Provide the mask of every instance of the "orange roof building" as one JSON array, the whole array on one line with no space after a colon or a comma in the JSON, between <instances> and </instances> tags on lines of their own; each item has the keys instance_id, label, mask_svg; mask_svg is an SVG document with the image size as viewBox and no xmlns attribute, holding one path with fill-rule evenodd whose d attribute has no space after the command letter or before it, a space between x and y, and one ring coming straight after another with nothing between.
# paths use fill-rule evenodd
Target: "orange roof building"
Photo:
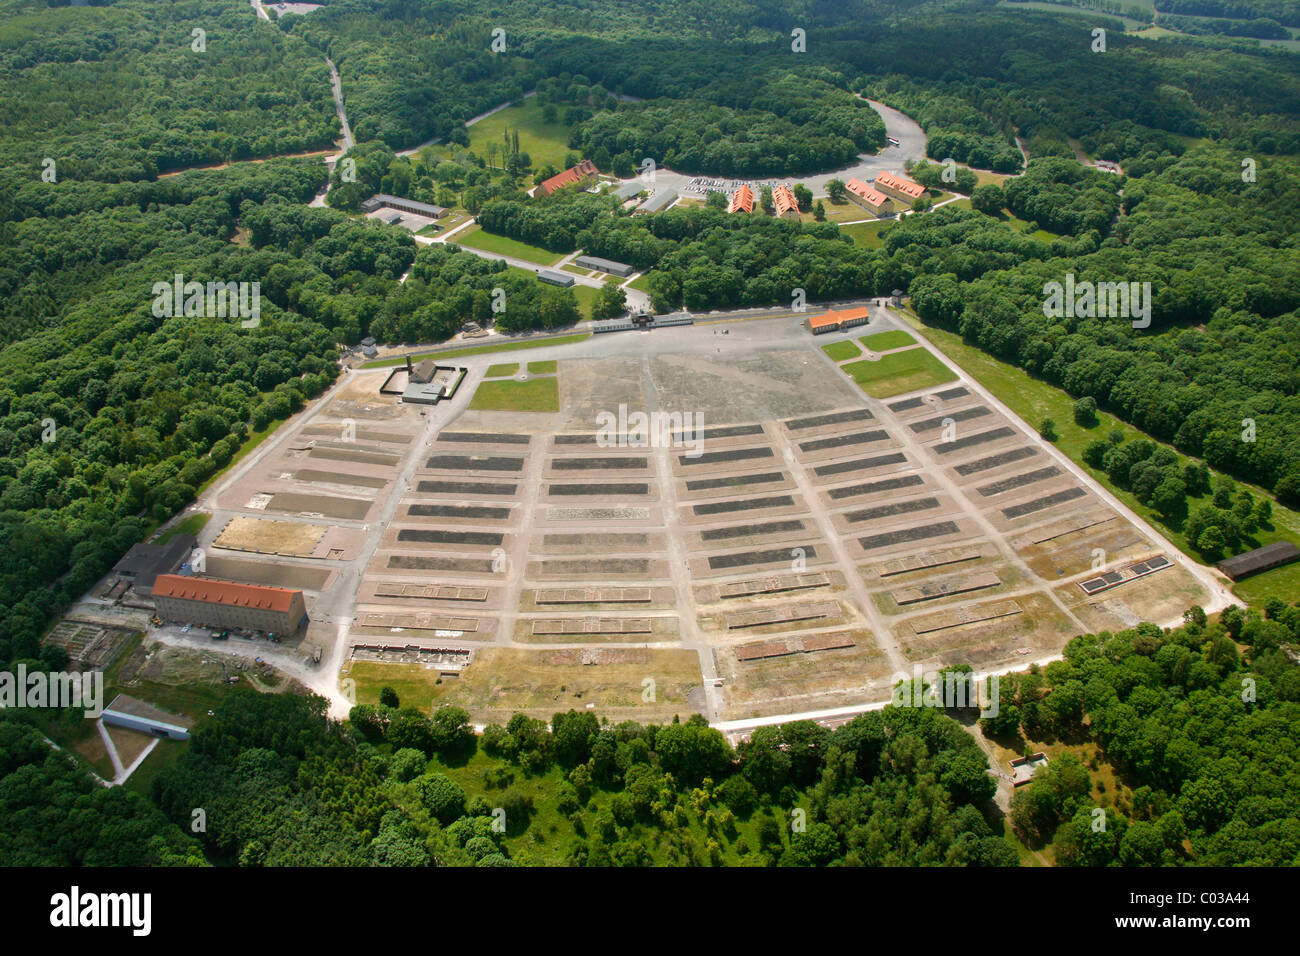
<instances>
[{"instance_id":1,"label":"orange roof building","mask_svg":"<svg viewBox=\"0 0 1300 956\"><path fill-rule=\"evenodd\" d=\"M586 183L598 174L598 169L591 160L585 159L579 164L543 181L537 188L537 195L548 196L560 189Z\"/></svg>"},{"instance_id":2,"label":"orange roof building","mask_svg":"<svg viewBox=\"0 0 1300 956\"><path fill-rule=\"evenodd\" d=\"M789 185L778 185L773 189L772 195L777 217L798 219L799 213L799 206Z\"/></svg>"},{"instance_id":3,"label":"orange roof building","mask_svg":"<svg viewBox=\"0 0 1300 956\"><path fill-rule=\"evenodd\" d=\"M754 202L754 194L748 185L742 185L732 194L729 209L729 213L743 212L752 214Z\"/></svg>"},{"instance_id":4,"label":"orange roof building","mask_svg":"<svg viewBox=\"0 0 1300 956\"><path fill-rule=\"evenodd\" d=\"M885 172L881 172L876 175L875 184L876 189L888 196L899 200L909 205L925 193L925 187L908 179Z\"/></svg>"},{"instance_id":5,"label":"orange roof building","mask_svg":"<svg viewBox=\"0 0 1300 956\"><path fill-rule=\"evenodd\" d=\"M866 324L869 320L869 313L867 307L863 306L837 310L831 310L816 316L812 316L805 320L805 326L814 335L838 331Z\"/></svg>"},{"instance_id":6,"label":"orange roof building","mask_svg":"<svg viewBox=\"0 0 1300 956\"><path fill-rule=\"evenodd\" d=\"M303 591L191 576L166 574L157 577L154 583L153 594L157 616L164 620L226 628L241 628L279 634L294 634L307 619Z\"/></svg>"},{"instance_id":7,"label":"orange roof building","mask_svg":"<svg viewBox=\"0 0 1300 956\"><path fill-rule=\"evenodd\" d=\"M884 193L855 178L851 178L844 186L851 201L874 214L879 215L884 211L889 199Z\"/></svg>"}]
</instances>

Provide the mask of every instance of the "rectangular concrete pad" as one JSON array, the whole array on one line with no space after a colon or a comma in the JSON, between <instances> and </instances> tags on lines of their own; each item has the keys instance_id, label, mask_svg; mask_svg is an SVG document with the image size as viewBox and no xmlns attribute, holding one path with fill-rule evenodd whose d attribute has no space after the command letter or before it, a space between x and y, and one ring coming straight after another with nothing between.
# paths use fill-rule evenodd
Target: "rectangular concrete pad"
<instances>
[{"instance_id":1,"label":"rectangular concrete pad","mask_svg":"<svg viewBox=\"0 0 1300 956\"><path fill-rule=\"evenodd\" d=\"M820 466L813 469L817 476L822 477L867 470L888 465L903 463L907 461L906 455L902 453L891 453L885 455Z\"/></svg>"},{"instance_id":2,"label":"rectangular concrete pad","mask_svg":"<svg viewBox=\"0 0 1300 956\"><path fill-rule=\"evenodd\" d=\"M1054 466L1048 467L1017 475L976 488L980 496L989 497L1017 488L1053 477L1060 474L1060 469Z\"/></svg>"},{"instance_id":3,"label":"rectangular concrete pad","mask_svg":"<svg viewBox=\"0 0 1300 956\"><path fill-rule=\"evenodd\" d=\"M648 460L644 457L606 457L602 458L552 458L550 465L555 470L589 471L594 470L640 470L648 467Z\"/></svg>"},{"instance_id":4,"label":"rectangular concrete pad","mask_svg":"<svg viewBox=\"0 0 1300 956\"><path fill-rule=\"evenodd\" d=\"M800 451L809 452L871 443L889 438L888 432L881 430L871 430L873 431L860 432L807 441L799 444Z\"/></svg>"},{"instance_id":5,"label":"rectangular concrete pad","mask_svg":"<svg viewBox=\"0 0 1300 956\"><path fill-rule=\"evenodd\" d=\"M293 513L317 513L336 518L359 520L364 517L373 503L369 500L293 493L278 493L273 495L267 506L268 510L272 510Z\"/></svg>"},{"instance_id":6,"label":"rectangular concrete pad","mask_svg":"<svg viewBox=\"0 0 1300 956\"><path fill-rule=\"evenodd\" d=\"M394 569L484 573L494 573L494 568L492 559L477 559L406 555L391 555L387 567Z\"/></svg>"},{"instance_id":7,"label":"rectangular concrete pad","mask_svg":"<svg viewBox=\"0 0 1300 956\"><path fill-rule=\"evenodd\" d=\"M442 432L438 438L438 442L477 443L516 444L529 444L531 436L522 434L458 432Z\"/></svg>"},{"instance_id":8,"label":"rectangular concrete pad","mask_svg":"<svg viewBox=\"0 0 1300 956\"><path fill-rule=\"evenodd\" d=\"M756 498L700 504L692 506L695 515L699 516L732 513L770 507L792 507L794 503L792 496L788 495L781 495L764 498Z\"/></svg>"},{"instance_id":9,"label":"rectangular concrete pad","mask_svg":"<svg viewBox=\"0 0 1300 956\"><path fill-rule=\"evenodd\" d=\"M421 504L417 503L409 506L408 512L410 516L502 520L509 518L511 512L511 508L499 507L460 505L441 505Z\"/></svg>"},{"instance_id":10,"label":"rectangular concrete pad","mask_svg":"<svg viewBox=\"0 0 1300 956\"><path fill-rule=\"evenodd\" d=\"M959 422L985 416L992 414L991 410L983 405L971 408L953 412L943 416L934 417L910 424L909 428L915 433L919 434L927 431L942 427L950 421Z\"/></svg>"},{"instance_id":11,"label":"rectangular concrete pad","mask_svg":"<svg viewBox=\"0 0 1300 956\"><path fill-rule=\"evenodd\" d=\"M1015 429L1006 426L975 434L949 442L942 442L930 447L935 454L946 455L959 450L1016 435Z\"/></svg>"},{"instance_id":12,"label":"rectangular concrete pad","mask_svg":"<svg viewBox=\"0 0 1300 956\"><path fill-rule=\"evenodd\" d=\"M355 451L324 447L319 445L307 452L309 457L330 460L349 461L355 463L377 465L388 467L395 467L400 460L399 456L377 452Z\"/></svg>"},{"instance_id":13,"label":"rectangular concrete pad","mask_svg":"<svg viewBox=\"0 0 1300 956\"><path fill-rule=\"evenodd\" d=\"M381 488L387 483L388 479L380 477L321 471L310 469L302 469L292 473L295 479L302 482L329 483L371 488Z\"/></svg>"},{"instance_id":14,"label":"rectangular concrete pad","mask_svg":"<svg viewBox=\"0 0 1300 956\"><path fill-rule=\"evenodd\" d=\"M430 470L444 470L522 472L524 459L509 457L453 455L436 455L427 460L426 467Z\"/></svg>"},{"instance_id":15,"label":"rectangular concrete pad","mask_svg":"<svg viewBox=\"0 0 1300 956\"><path fill-rule=\"evenodd\" d=\"M497 496L512 496L516 494L517 484L501 483L489 483L462 481L422 480L417 483L416 492L435 494L475 494Z\"/></svg>"},{"instance_id":16,"label":"rectangular concrete pad","mask_svg":"<svg viewBox=\"0 0 1300 956\"><path fill-rule=\"evenodd\" d=\"M486 546L500 546L505 538L501 533L487 532L415 529L403 528L398 531L397 541L404 542L440 543Z\"/></svg>"},{"instance_id":17,"label":"rectangular concrete pad","mask_svg":"<svg viewBox=\"0 0 1300 956\"><path fill-rule=\"evenodd\" d=\"M864 550L871 550L887 546L956 533L960 530L956 522L946 521L930 525L910 527L867 537L860 538L859 543Z\"/></svg>"},{"instance_id":18,"label":"rectangular concrete pad","mask_svg":"<svg viewBox=\"0 0 1300 956\"><path fill-rule=\"evenodd\" d=\"M625 507L621 508L586 509L578 508L547 508L546 519L549 521L595 521L618 520L647 520L650 515L650 509L643 507Z\"/></svg>"},{"instance_id":19,"label":"rectangular concrete pad","mask_svg":"<svg viewBox=\"0 0 1300 956\"><path fill-rule=\"evenodd\" d=\"M730 538L795 531L801 531L805 527L801 520L784 520L765 523L739 526L706 530L701 532L702 541L726 540Z\"/></svg>"},{"instance_id":20,"label":"rectangular concrete pad","mask_svg":"<svg viewBox=\"0 0 1300 956\"><path fill-rule=\"evenodd\" d=\"M739 461L773 457L772 449L765 447L745 448L706 453L693 457L688 454L678 455L678 463L683 466L712 464L722 462Z\"/></svg>"},{"instance_id":21,"label":"rectangular concrete pad","mask_svg":"<svg viewBox=\"0 0 1300 956\"><path fill-rule=\"evenodd\" d=\"M837 500L849 497L854 497L911 487L924 484L922 476L915 474L911 474L892 478L831 489L827 492L831 500Z\"/></svg>"},{"instance_id":22,"label":"rectangular concrete pad","mask_svg":"<svg viewBox=\"0 0 1300 956\"><path fill-rule=\"evenodd\" d=\"M579 546L594 549L625 549L646 547L650 536L645 533L559 533L543 535L543 547L574 547Z\"/></svg>"},{"instance_id":23,"label":"rectangular concrete pad","mask_svg":"<svg viewBox=\"0 0 1300 956\"><path fill-rule=\"evenodd\" d=\"M939 506L938 498L928 497L909 501L897 502L845 513L845 517L850 523L854 523L933 509Z\"/></svg>"},{"instance_id":24,"label":"rectangular concrete pad","mask_svg":"<svg viewBox=\"0 0 1300 956\"><path fill-rule=\"evenodd\" d=\"M719 488L736 487L776 482L783 480L785 476L782 472L766 472L759 474L749 475L729 476L718 478L691 480L686 482L686 490L691 491L713 490Z\"/></svg>"},{"instance_id":25,"label":"rectangular concrete pad","mask_svg":"<svg viewBox=\"0 0 1300 956\"><path fill-rule=\"evenodd\" d=\"M553 559L539 561L542 574L570 575L575 574L636 574L647 575L650 571L650 563L649 559L631 558L619 559Z\"/></svg>"},{"instance_id":26,"label":"rectangular concrete pad","mask_svg":"<svg viewBox=\"0 0 1300 956\"><path fill-rule=\"evenodd\" d=\"M599 484L573 484L565 483L547 485L547 493L553 496L585 496L614 495L632 495L643 496L649 494L649 485L645 483Z\"/></svg>"},{"instance_id":27,"label":"rectangular concrete pad","mask_svg":"<svg viewBox=\"0 0 1300 956\"><path fill-rule=\"evenodd\" d=\"M791 430L801 430L835 424L869 420L873 418L871 412L865 409L853 410L794 419L785 422L786 427Z\"/></svg>"},{"instance_id":28,"label":"rectangular concrete pad","mask_svg":"<svg viewBox=\"0 0 1300 956\"><path fill-rule=\"evenodd\" d=\"M778 562L789 562L792 558L792 548L783 548L710 556L708 559L709 567L714 570ZM798 547L803 550L805 558L812 558L817 556L816 548L811 545L802 545Z\"/></svg>"},{"instance_id":29,"label":"rectangular concrete pad","mask_svg":"<svg viewBox=\"0 0 1300 956\"><path fill-rule=\"evenodd\" d=\"M1030 446L1026 446L995 455L954 466L955 473L963 476L967 476L1029 458L1039 454L1038 450Z\"/></svg>"},{"instance_id":30,"label":"rectangular concrete pad","mask_svg":"<svg viewBox=\"0 0 1300 956\"><path fill-rule=\"evenodd\" d=\"M763 434L763 426L759 424L727 426L676 432L672 435L673 441L678 442L702 438L706 440L713 439Z\"/></svg>"},{"instance_id":31,"label":"rectangular concrete pad","mask_svg":"<svg viewBox=\"0 0 1300 956\"><path fill-rule=\"evenodd\" d=\"M1046 509L1087 495L1087 491L1079 487L1072 487L1059 492L1006 508L1002 509L1002 514L1008 518L1020 517L1037 511Z\"/></svg>"}]
</instances>

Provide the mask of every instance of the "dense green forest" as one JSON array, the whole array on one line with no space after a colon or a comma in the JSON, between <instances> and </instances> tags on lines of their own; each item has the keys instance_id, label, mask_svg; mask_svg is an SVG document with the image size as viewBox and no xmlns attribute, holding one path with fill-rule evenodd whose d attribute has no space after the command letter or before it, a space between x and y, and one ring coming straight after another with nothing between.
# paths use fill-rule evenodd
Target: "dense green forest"
<instances>
[{"instance_id":1,"label":"dense green forest","mask_svg":"<svg viewBox=\"0 0 1300 956\"><path fill-rule=\"evenodd\" d=\"M832 731L806 720L758 729L736 749L699 718L657 726L603 723L593 712L556 713L549 723L520 714L475 736L464 711L447 706L424 714L385 689L382 704L357 706L343 724L327 720L321 698L234 692L196 730L189 748L154 780L149 802L124 790L100 788L24 723L0 720L0 855L12 863L193 864L206 860L220 864L481 865L1016 865L1018 852L1003 836L987 759L961 723L975 713L900 705L865 714ZM1075 638L1060 662L1001 678L998 715L982 720L985 734L1017 751L1029 740L1099 748L1087 762L1066 751L1013 797L1008 820L1031 848L1052 844L1057 865L1291 865L1300 852L1295 751L1300 720L1300 675L1284 649L1300 638L1300 608L1271 600L1264 614L1232 607L1213 623L1194 607L1182 627L1164 631L1151 625ZM1116 788L1095 790L1100 757L1115 774ZM194 828L194 807L204 808L203 827Z\"/></svg>"},{"instance_id":2,"label":"dense green forest","mask_svg":"<svg viewBox=\"0 0 1300 956\"><path fill-rule=\"evenodd\" d=\"M123 788L104 788L65 753L56 752L35 728L12 718L0 719L0 860L10 867L56 866L205 866L201 848L150 802Z\"/></svg>"},{"instance_id":3,"label":"dense green forest","mask_svg":"<svg viewBox=\"0 0 1300 956\"><path fill-rule=\"evenodd\" d=\"M869 104L830 83L841 78L773 71L769 76L753 71L691 91L686 99L663 98L631 103L598 113L574 131L570 144L589 156L626 154L637 164L646 156L682 172L736 177L789 176L850 166L861 152L876 152L885 142L884 123Z\"/></svg>"},{"instance_id":4,"label":"dense green forest","mask_svg":"<svg viewBox=\"0 0 1300 956\"><path fill-rule=\"evenodd\" d=\"M1270 19L1287 25L1300 27L1300 7L1291 0L1154 0L1155 9L1160 13L1243 20Z\"/></svg>"},{"instance_id":5,"label":"dense green forest","mask_svg":"<svg viewBox=\"0 0 1300 956\"><path fill-rule=\"evenodd\" d=\"M994 784L976 742L955 720L932 708L891 708L860 717L833 731L805 721L763 729L735 750L700 718L658 726L602 723L594 713L561 712L547 722L521 715L474 735L463 710L442 707L431 714L393 704L358 706L344 725L327 721L320 698L238 692L196 730L191 747L153 783L153 801L177 826L188 830L194 806L206 810L206 830L195 835L212 862L249 865L362 864L395 866L552 864L587 865L1014 865L1017 857L988 807ZM17 765L37 758L35 751L7 755L8 740L0 735L0 758ZM9 824L15 839L28 836L25 819Z\"/></svg>"},{"instance_id":6,"label":"dense green forest","mask_svg":"<svg viewBox=\"0 0 1300 956\"><path fill-rule=\"evenodd\" d=\"M1271 600L1265 616L1232 607L1211 624L1197 608L1187 612L1185 626L1166 632L1145 623L1134 630L1077 637L1066 647L1064 660L1050 664L1041 672L1003 678L1001 713L985 731L1014 741L1021 727L1032 739L1093 740L1126 785L1103 809L1105 828L1095 826L1097 806L1089 800L1089 768L1074 759L1057 760L1013 796L1011 826L1032 846L1053 839L1057 865L1104 866L1117 865L1293 866L1300 857L1300 828L1295 751L1300 720L1300 674L1282 646L1300 638L1300 609Z\"/></svg>"},{"instance_id":7,"label":"dense green forest","mask_svg":"<svg viewBox=\"0 0 1300 956\"><path fill-rule=\"evenodd\" d=\"M150 3L131 0L50 10L42 0L0 0L0 116L3 183L39 180L44 158L52 159L60 181L121 181L147 179L169 170L330 147L338 132L325 60L306 45L259 26L247 3L190 0Z\"/></svg>"}]
</instances>

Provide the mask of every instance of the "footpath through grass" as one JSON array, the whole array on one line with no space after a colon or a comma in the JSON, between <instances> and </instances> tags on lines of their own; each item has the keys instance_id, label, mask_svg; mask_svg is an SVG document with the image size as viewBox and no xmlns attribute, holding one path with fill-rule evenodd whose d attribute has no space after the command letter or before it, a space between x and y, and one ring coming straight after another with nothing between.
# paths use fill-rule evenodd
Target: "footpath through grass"
<instances>
[{"instance_id":1,"label":"footpath through grass","mask_svg":"<svg viewBox=\"0 0 1300 956\"><path fill-rule=\"evenodd\" d=\"M881 352L917 344L915 338L904 330L889 330L864 336L858 340L866 347L872 351Z\"/></svg>"},{"instance_id":2,"label":"footpath through grass","mask_svg":"<svg viewBox=\"0 0 1300 956\"><path fill-rule=\"evenodd\" d=\"M941 384L955 379L956 375L926 349L914 348L885 355L876 360L862 360L841 366L869 396L876 398L885 398Z\"/></svg>"},{"instance_id":3,"label":"footpath through grass","mask_svg":"<svg viewBox=\"0 0 1300 956\"><path fill-rule=\"evenodd\" d=\"M538 247L484 231L480 226L476 225L456 234L447 244L461 245L523 260L545 266L550 266L558 262L563 256Z\"/></svg>"}]
</instances>

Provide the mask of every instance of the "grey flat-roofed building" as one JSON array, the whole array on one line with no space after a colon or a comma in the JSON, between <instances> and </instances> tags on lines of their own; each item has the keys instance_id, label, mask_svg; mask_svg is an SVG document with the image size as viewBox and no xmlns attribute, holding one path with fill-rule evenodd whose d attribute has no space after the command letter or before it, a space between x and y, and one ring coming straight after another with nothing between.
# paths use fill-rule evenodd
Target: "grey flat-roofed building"
<instances>
[{"instance_id":1,"label":"grey flat-roofed building","mask_svg":"<svg viewBox=\"0 0 1300 956\"><path fill-rule=\"evenodd\" d=\"M666 188L658 190L635 210L638 213L652 213L660 211L671 205L678 197L678 192L674 189Z\"/></svg>"},{"instance_id":2,"label":"grey flat-roofed building","mask_svg":"<svg viewBox=\"0 0 1300 956\"><path fill-rule=\"evenodd\" d=\"M150 595L156 578L160 575L174 573L190 555L196 543L195 536L187 534L175 534L165 544L137 543L115 564L114 569L119 578L130 580L135 591L144 596Z\"/></svg>"},{"instance_id":3,"label":"grey flat-roofed building","mask_svg":"<svg viewBox=\"0 0 1300 956\"><path fill-rule=\"evenodd\" d=\"M537 276L540 281L553 285L564 287L572 287L575 283L573 276L553 270L539 270Z\"/></svg>"},{"instance_id":4,"label":"grey flat-roofed building","mask_svg":"<svg viewBox=\"0 0 1300 956\"><path fill-rule=\"evenodd\" d=\"M448 208L385 194L377 194L361 202L361 208L363 212L369 213L384 207L436 219L444 216Z\"/></svg>"},{"instance_id":5,"label":"grey flat-roofed building","mask_svg":"<svg viewBox=\"0 0 1300 956\"><path fill-rule=\"evenodd\" d=\"M623 184L613 191L613 195L623 201L633 198L641 192L646 190L646 186L637 180Z\"/></svg>"},{"instance_id":6,"label":"grey flat-roofed building","mask_svg":"<svg viewBox=\"0 0 1300 956\"><path fill-rule=\"evenodd\" d=\"M593 256L583 256L575 257L574 263L578 267L601 271L620 277L626 277L632 275L635 270L631 265Z\"/></svg>"},{"instance_id":7,"label":"grey flat-roofed building","mask_svg":"<svg viewBox=\"0 0 1300 956\"><path fill-rule=\"evenodd\" d=\"M1279 541L1218 562L1216 566L1234 581L1255 574L1285 565L1300 558L1300 548L1288 541Z\"/></svg>"},{"instance_id":8,"label":"grey flat-roofed building","mask_svg":"<svg viewBox=\"0 0 1300 956\"><path fill-rule=\"evenodd\" d=\"M594 320L591 326L593 333L597 334L602 333L628 330L632 330L636 327L631 320L627 318L611 318L613 319Z\"/></svg>"},{"instance_id":9,"label":"grey flat-roofed building","mask_svg":"<svg viewBox=\"0 0 1300 956\"><path fill-rule=\"evenodd\" d=\"M144 702L124 694L119 694L104 710L101 716L104 724L121 727L155 736L179 740L188 739L193 721L186 716L167 713Z\"/></svg>"}]
</instances>

